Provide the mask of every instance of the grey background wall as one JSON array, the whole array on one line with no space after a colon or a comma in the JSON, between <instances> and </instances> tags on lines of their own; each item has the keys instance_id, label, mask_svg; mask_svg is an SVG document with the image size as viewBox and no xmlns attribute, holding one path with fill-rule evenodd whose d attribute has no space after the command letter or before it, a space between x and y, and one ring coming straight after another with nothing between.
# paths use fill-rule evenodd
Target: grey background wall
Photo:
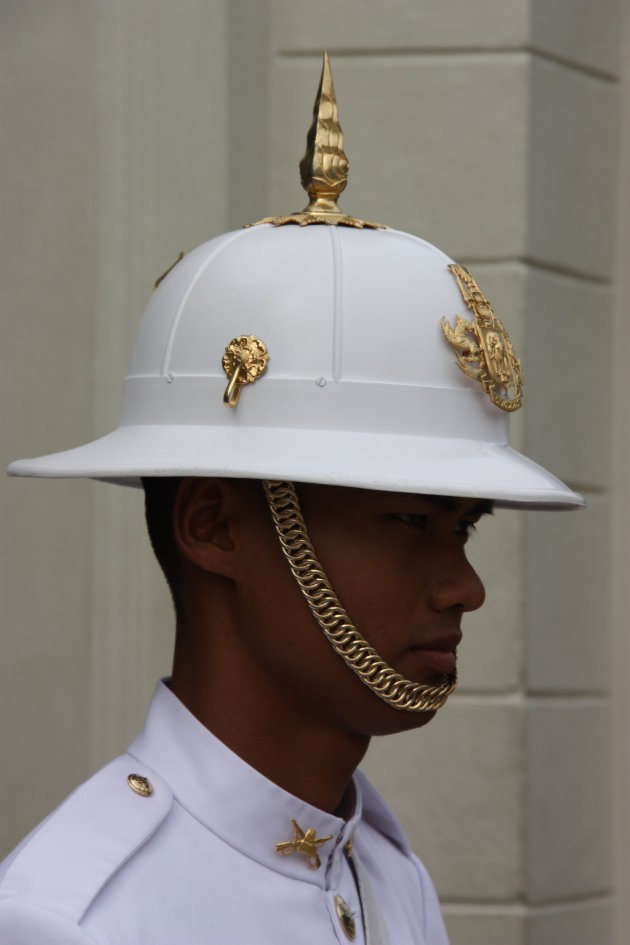
<instances>
[{"instance_id":1,"label":"grey background wall","mask_svg":"<svg viewBox=\"0 0 630 945\"><path fill-rule=\"evenodd\" d=\"M630 898L625 851L630 833L624 802L629 773L626 726L630 656L626 647L629 514L626 497L630 465L623 292L630 247L628 13L616 0L446 0L439 4L399 0L178 0L80 0L6 0L0 8L1 112L4 160L1 252L3 461L72 446L115 426L128 350L153 282L178 254L229 228L304 204L297 173L325 46L330 51L351 173L344 209L420 234L469 266L507 325L525 370L526 408L515 417L513 442L586 494L589 508L579 515L499 512L473 542L471 554L488 586L487 605L467 621L458 693L426 730L375 742L365 766L393 803L439 888L453 945L623 945L630 937L624 902ZM144 537L141 495L99 483L1 481L3 618L0 670L0 855L96 766L123 748L139 725L155 679L169 671L172 611Z\"/></svg>"}]
</instances>

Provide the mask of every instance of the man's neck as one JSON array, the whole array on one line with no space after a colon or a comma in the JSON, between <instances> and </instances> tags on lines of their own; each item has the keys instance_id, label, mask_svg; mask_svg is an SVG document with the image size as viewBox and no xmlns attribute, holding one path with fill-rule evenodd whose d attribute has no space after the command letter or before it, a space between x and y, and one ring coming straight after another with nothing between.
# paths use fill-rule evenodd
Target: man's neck
<instances>
[{"instance_id":1,"label":"man's neck","mask_svg":"<svg viewBox=\"0 0 630 945\"><path fill-rule=\"evenodd\" d=\"M229 668L221 669L211 662L180 660L176 657L171 684L172 691L198 720L242 759L270 780L293 795L322 810L343 815L349 805L353 806L352 775L368 748L369 738L342 731L301 711L302 707L283 700L281 693L266 693L265 698L258 698L255 689L230 676Z\"/></svg>"}]
</instances>

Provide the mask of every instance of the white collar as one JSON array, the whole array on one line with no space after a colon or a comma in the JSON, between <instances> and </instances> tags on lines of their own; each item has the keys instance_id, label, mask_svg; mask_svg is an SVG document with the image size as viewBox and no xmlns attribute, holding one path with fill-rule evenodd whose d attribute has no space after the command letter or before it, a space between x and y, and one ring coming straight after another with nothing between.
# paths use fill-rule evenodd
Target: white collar
<instances>
[{"instance_id":1,"label":"white collar","mask_svg":"<svg viewBox=\"0 0 630 945\"><path fill-rule=\"evenodd\" d=\"M168 782L178 803L217 836L252 859L277 872L325 888L340 868L344 848L351 839L362 814L362 778L353 777L357 805L349 821L329 814L295 797L265 777L233 752L197 720L164 683L160 682L157 686L142 730L129 749L129 754L153 769ZM313 829L317 838L333 837L318 848L321 865L318 869L309 868L306 855L296 852L286 856L276 852L276 842L291 842L295 836L292 818L303 832Z\"/></svg>"}]
</instances>

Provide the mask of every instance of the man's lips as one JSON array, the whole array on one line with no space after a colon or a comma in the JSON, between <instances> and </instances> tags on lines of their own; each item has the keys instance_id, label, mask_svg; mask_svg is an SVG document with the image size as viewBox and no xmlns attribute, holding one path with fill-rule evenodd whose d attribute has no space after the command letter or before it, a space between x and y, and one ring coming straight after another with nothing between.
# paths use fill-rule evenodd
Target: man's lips
<instances>
[{"instance_id":1,"label":"man's lips","mask_svg":"<svg viewBox=\"0 0 630 945\"><path fill-rule=\"evenodd\" d=\"M461 631L457 630L435 637L430 640L423 640L422 643L412 645L408 650L421 666L441 676L448 676L455 672L456 666L456 649L461 641L462 635Z\"/></svg>"}]
</instances>

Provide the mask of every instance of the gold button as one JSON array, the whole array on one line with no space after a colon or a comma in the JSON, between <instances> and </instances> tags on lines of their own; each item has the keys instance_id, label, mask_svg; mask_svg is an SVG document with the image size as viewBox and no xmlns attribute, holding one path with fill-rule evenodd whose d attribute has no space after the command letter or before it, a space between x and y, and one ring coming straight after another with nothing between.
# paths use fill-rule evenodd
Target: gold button
<instances>
[{"instance_id":1,"label":"gold button","mask_svg":"<svg viewBox=\"0 0 630 945\"><path fill-rule=\"evenodd\" d=\"M342 928L347 938L351 941L355 940L356 932L355 921L351 910L345 901L340 895L336 895L334 900L335 904L336 913Z\"/></svg>"},{"instance_id":2,"label":"gold button","mask_svg":"<svg viewBox=\"0 0 630 945\"><path fill-rule=\"evenodd\" d=\"M133 773L128 776L127 780L130 787L137 795L144 797L150 797L153 793L153 788L148 779L146 777Z\"/></svg>"}]
</instances>

